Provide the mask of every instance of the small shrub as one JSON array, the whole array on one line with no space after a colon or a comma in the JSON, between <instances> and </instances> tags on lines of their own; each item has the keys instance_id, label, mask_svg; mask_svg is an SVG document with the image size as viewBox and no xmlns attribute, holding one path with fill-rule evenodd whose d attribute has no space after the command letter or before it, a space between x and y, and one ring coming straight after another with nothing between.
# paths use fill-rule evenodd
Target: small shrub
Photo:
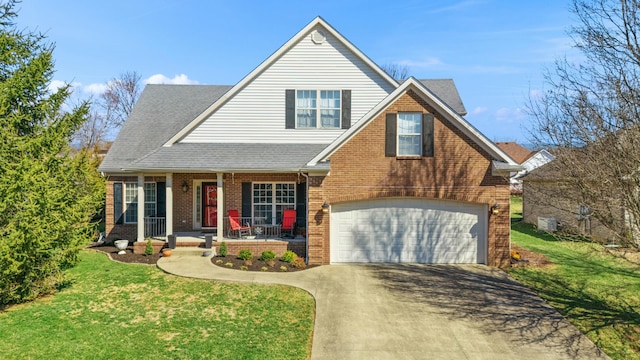
<instances>
[{"instance_id":1,"label":"small shrub","mask_svg":"<svg viewBox=\"0 0 640 360\"><path fill-rule=\"evenodd\" d=\"M288 270L286 266L281 266L280 269L280 271L285 272Z\"/></svg>"},{"instance_id":2,"label":"small shrub","mask_svg":"<svg viewBox=\"0 0 640 360\"><path fill-rule=\"evenodd\" d=\"M234 266L234 264L229 262L225 264L225 266L230 268Z\"/></svg>"},{"instance_id":3,"label":"small shrub","mask_svg":"<svg viewBox=\"0 0 640 360\"><path fill-rule=\"evenodd\" d=\"M153 249L152 242L151 238L147 238L145 250L145 255L148 256L153 255L154 250Z\"/></svg>"},{"instance_id":4,"label":"small shrub","mask_svg":"<svg viewBox=\"0 0 640 360\"><path fill-rule=\"evenodd\" d=\"M220 264L223 263L223 260L219 259L217 261L216 259L216 264Z\"/></svg>"},{"instance_id":5,"label":"small shrub","mask_svg":"<svg viewBox=\"0 0 640 360\"><path fill-rule=\"evenodd\" d=\"M247 271L248 271L248 266L242 265L240 268L240 270Z\"/></svg>"},{"instance_id":6,"label":"small shrub","mask_svg":"<svg viewBox=\"0 0 640 360\"><path fill-rule=\"evenodd\" d=\"M263 251L261 255L260 260L265 261L270 261L275 259L276 258L276 254L274 251L270 250L265 250L267 251Z\"/></svg>"},{"instance_id":7,"label":"small shrub","mask_svg":"<svg viewBox=\"0 0 640 360\"><path fill-rule=\"evenodd\" d=\"M220 247L220 256L222 257L226 257L228 253L227 245L226 242L222 241Z\"/></svg>"},{"instance_id":8,"label":"small shrub","mask_svg":"<svg viewBox=\"0 0 640 360\"><path fill-rule=\"evenodd\" d=\"M253 257L253 255L251 251L247 249L241 249L238 254L237 258L243 260L251 260Z\"/></svg>"},{"instance_id":9,"label":"small shrub","mask_svg":"<svg viewBox=\"0 0 640 360\"><path fill-rule=\"evenodd\" d=\"M269 269L265 266L262 266L260 270L264 272L265 272Z\"/></svg>"},{"instance_id":10,"label":"small shrub","mask_svg":"<svg viewBox=\"0 0 640 360\"><path fill-rule=\"evenodd\" d=\"M291 262L291 265L295 268L300 269L304 269L306 268L306 264L303 258L297 257Z\"/></svg>"},{"instance_id":11,"label":"small shrub","mask_svg":"<svg viewBox=\"0 0 640 360\"><path fill-rule=\"evenodd\" d=\"M290 263L294 261L297 257L297 256L293 251L289 250L288 250L282 255L281 260L281 261Z\"/></svg>"}]
</instances>

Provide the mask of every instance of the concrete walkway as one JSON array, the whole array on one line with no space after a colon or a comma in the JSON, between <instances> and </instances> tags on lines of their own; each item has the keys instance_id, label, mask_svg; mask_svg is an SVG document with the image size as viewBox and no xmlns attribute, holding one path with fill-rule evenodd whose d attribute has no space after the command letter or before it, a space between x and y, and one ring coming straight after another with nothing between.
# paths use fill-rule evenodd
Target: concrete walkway
<instances>
[{"instance_id":1,"label":"concrete walkway","mask_svg":"<svg viewBox=\"0 0 640 360\"><path fill-rule=\"evenodd\" d=\"M318 267L295 273L270 273L248 272L221 268L212 264L210 258L200 256L202 250L177 250L171 257L159 259L158 267L169 273L181 276L224 281L283 284L303 288L316 298L316 314L311 359L599 359L608 358L587 338L541 299L500 270L477 265L461 266L399 264L369 265L335 265Z\"/></svg>"}]
</instances>

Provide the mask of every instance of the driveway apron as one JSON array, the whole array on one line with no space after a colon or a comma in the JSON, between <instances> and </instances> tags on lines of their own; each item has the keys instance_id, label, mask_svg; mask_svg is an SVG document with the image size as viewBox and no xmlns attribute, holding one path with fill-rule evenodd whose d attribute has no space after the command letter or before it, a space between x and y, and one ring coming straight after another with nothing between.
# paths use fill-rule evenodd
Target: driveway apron
<instances>
[{"instance_id":1,"label":"driveway apron","mask_svg":"<svg viewBox=\"0 0 640 360\"><path fill-rule=\"evenodd\" d=\"M182 276L217 280L283 284L299 287L311 293L316 298L316 318L313 337L312 359L597 359L608 358L585 336L535 294L512 279L501 270L479 265L458 266L448 265L391 264L375 265L329 265L293 273L253 273L221 268L211 264L210 258L178 254L158 261L158 266L166 272Z\"/></svg>"}]
</instances>

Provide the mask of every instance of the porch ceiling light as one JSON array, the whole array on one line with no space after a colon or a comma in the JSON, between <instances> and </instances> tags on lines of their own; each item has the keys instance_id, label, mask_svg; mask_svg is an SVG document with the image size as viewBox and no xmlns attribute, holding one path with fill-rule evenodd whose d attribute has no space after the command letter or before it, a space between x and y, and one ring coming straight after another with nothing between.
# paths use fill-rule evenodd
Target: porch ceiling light
<instances>
[{"instance_id":1,"label":"porch ceiling light","mask_svg":"<svg viewBox=\"0 0 640 360\"><path fill-rule=\"evenodd\" d=\"M327 213L329 212L329 208L330 206L325 201L322 206L322 211L323 213Z\"/></svg>"},{"instance_id":2,"label":"porch ceiling light","mask_svg":"<svg viewBox=\"0 0 640 360\"><path fill-rule=\"evenodd\" d=\"M187 182L188 181L183 181L182 185L181 186L182 191L185 193L187 193L189 190L189 186Z\"/></svg>"},{"instance_id":3,"label":"porch ceiling light","mask_svg":"<svg viewBox=\"0 0 640 360\"><path fill-rule=\"evenodd\" d=\"M499 204L495 203L491 208L491 210L490 210L492 215L498 215L500 211L500 207Z\"/></svg>"}]
</instances>

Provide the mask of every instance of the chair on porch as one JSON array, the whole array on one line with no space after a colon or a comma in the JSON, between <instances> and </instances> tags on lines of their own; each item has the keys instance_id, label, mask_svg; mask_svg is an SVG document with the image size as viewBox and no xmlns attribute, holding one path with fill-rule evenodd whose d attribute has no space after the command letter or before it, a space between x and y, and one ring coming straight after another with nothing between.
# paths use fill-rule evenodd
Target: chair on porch
<instances>
[{"instance_id":1,"label":"chair on porch","mask_svg":"<svg viewBox=\"0 0 640 360\"><path fill-rule=\"evenodd\" d=\"M292 239L294 236L294 232L296 221L296 210L294 209L285 209L283 212L283 216L282 220L281 229L282 232L286 232L290 233L288 234Z\"/></svg>"},{"instance_id":2,"label":"chair on porch","mask_svg":"<svg viewBox=\"0 0 640 360\"><path fill-rule=\"evenodd\" d=\"M247 225L245 226L242 225L239 217L238 210L228 210L228 214L230 225L228 233L229 238L232 232L236 232L239 239L246 235L251 235L251 227Z\"/></svg>"}]
</instances>

